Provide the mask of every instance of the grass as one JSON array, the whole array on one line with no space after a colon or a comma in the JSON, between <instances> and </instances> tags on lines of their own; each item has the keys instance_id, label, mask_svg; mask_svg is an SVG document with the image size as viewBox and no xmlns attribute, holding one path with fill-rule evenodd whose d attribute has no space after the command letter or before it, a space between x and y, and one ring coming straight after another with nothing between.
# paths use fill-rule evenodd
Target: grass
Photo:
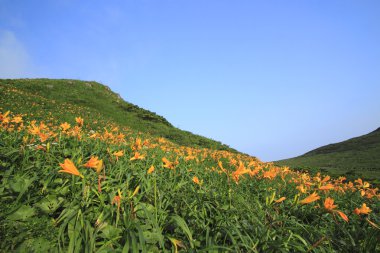
<instances>
[{"instance_id":1,"label":"grass","mask_svg":"<svg viewBox=\"0 0 380 253\"><path fill-rule=\"evenodd\" d=\"M14 91L5 89L3 95L7 100L13 97L14 108L27 108L21 105L38 101L38 106L29 108L30 112L9 112L4 101L0 116L0 252L7 252L337 252L375 252L380 250L380 204L378 191L362 179L351 183L343 178L331 178L323 174L303 172L262 162L255 158L237 152L193 146L184 146L161 137L119 123L90 108L63 102L67 110L57 110L51 99L36 98L37 92L32 98L22 97L24 90L13 87ZM332 198L336 207L327 205Z\"/></svg>"}]
</instances>

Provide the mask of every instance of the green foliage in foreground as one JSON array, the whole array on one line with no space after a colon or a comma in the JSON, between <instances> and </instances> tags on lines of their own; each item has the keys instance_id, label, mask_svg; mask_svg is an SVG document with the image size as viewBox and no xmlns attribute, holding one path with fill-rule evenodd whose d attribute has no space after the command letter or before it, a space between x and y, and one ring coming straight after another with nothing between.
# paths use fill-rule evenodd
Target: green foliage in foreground
<instances>
[{"instance_id":1,"label":"green foliage in foreground","mask_svg":"<svg viewBox=\"0 0 380 253\"><path fill-rule=\"evenodd\" d=\"M0 249L4 252L173 252L181 251L192 252L373 252L380 250L379 240L380 230L367 222L366 217L376 224L380 223L378 198L366 200L373 212L366 216L358 216L348 213L361 205L363 200L358 191L341 194L334 192L328 195L335 199L338 207L349 215L350 220L347 224L341 218L314 206L323 205L321 201L306 205L299 204L298 200L308 195L300 195L291 181L292 177L269 179L245 176L236 184L224 174L209 171L217 163L208 155L200 164L193 160L187 162L180 156L178 166L172 170L163 167L162 158L175 155L171 152L163 151L161 147L142 149L146 159L130 161L134 154L130 145L111 145L99 140L85 138L81 140L63 135L55 142L50 142L45 151L25 143L26 132L14 132L0 131L0 199ZM104 160L106 180L102 181L102 192L97 189L98 176L93 170L82 166L92 155ZM78 167L84 178L58 172L59 165L66 158L70 158ZM109 154L121 148L126 154L117 161ZM198 176L203 184L199 185L191 181L194 176ZM231 171L233 167L228 166L228 160L222 158L221 162ZM279 203L273 201L284 195L287 201ZM151 174L147 174L147 170L152 165L157 169ZM116 196L121 196L120 206L114 202Z\"/></svg>"},{"instance_id":2,"label":"green foliage in foreground","mask_svg":"<svg viewBox=\"0 0 380 253\"><path fill-rule=\"evenodd\" d=\"M75 80L59 79L0 79L0 94L2 94L0 102L0 107L18 113L33 113L37 116L36 119L47 119L52 116L55 118L59 118L63 121L71 121L73 117L73 113L81 112L80 117L95 117L106 122L112 122L121 126L129 127L137 131L141 131L156 136L164 137L180 145L226 150L235 152L237 151L217 141L184 131L174 127L163 117L125 101L117 94L111 91L108 87L96 82L91 82Z\"/></svg>"},{"instance_id":3,"label":"green foliage in foreground","mask_svg":"<svg viewBox=\"0 0 380 253\"><path fill-rule=\"evenodd\" d=\"M285 165L290 166L293 168L301 168L311 170L317 170L334 175L343 175L351 179L360 177L379 185L380 185L380 128L371 133L342 142L325 146L318 148L298 157L274 162L279 165Z\"/></svg>"}]
</instances>

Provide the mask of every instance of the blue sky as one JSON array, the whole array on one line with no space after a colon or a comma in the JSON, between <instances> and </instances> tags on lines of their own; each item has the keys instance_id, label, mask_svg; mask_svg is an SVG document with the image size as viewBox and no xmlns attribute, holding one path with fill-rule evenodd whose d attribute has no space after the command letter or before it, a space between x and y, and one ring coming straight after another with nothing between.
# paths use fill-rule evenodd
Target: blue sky
<instances>
[{"instance_id":1,"label":"blue sky","mask_svg":"<svg viewBox=\"0 0 380 253\"><path fill-rule=\"evenodd\" d=\"M127 0L123 1L69 0L0 0L0 78L42 77L55 78L67 78L98 81L109 86L126 100L164 116L175 126L221 141L241 151L268 161L297 156L319 146L340 141L370 132L380 126L380 1L320 0L316 1L166 0Z\"/></svg>"}]
</instances>

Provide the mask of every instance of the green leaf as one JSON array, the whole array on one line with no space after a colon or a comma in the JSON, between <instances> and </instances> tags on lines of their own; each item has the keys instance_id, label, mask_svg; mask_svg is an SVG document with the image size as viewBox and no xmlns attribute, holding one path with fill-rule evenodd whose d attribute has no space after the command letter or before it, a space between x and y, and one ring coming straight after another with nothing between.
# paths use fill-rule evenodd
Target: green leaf
<instances>
[{"instance_id":1,"label":"green leaf","mask_svg":"<svg viewBox=\"0 0 380 253\"><path fill-rule=\"evenodd\" d=\"M155 244L159 242L159 241L163 239L162 236L162 234L160 233L148 231L143 231L144 238L146 242L146 243L151 244Z\"/></svg>"},{"instance_id":2,"label":"green leaf","mask_svg":"<svg viewBox=\"0 0 380 253\"><path fill-rule=\"evenodd\" d=\"M26 191L31 184L35 179L35 178L17 177L15 177L9 184L11 190L18 193Z\"/></svg>"},{"instance_id":3,"label":"green leaf","mask_svg":"<svg viewBox=\"0 0 380 253\"><path fill-rule=\"evenodd\" d=\"M111 225L108 225L106 226L101 230L105 238L109 239L113 239L119 236L122 231L122 230Z\"/></svg>"},{"instance_id":4,"label":"green leaf","mask_svg":"<svg viewBox=\"0 0 380 253\"><path fill-rule=\"evenodd\" d=\"M62 197L58 197L54 195L49 195L47 196L39 202L34 205L46 214L50 214L53 213L60 207L64 200Z\"/></svg>"},{"instance_id":5,"label":"green leaf","mask_svg":"<svg viewBox=\"0 0 380 253\"><path fill-rule=\"evenodd\" d=\"M7 219L14 221L24 221L35 215L35 209L29 206L25 205L23 205L16 211L7 217Z\"/></svg>"},{"instance_id":6,"label":"green leaf","mask_svg":"<svg viewBox=\"0 0 380 253\"><path fill-rule=\"evenodd\" d=\"M192 234L187 224L184 219L177 215L175 215L170 218L182 229L182 230L188 238L190 243L191 248L193 248L194 247L193 242Z\"/></svg>"},{"instance_id":7,"label":"green leaf","mask_svg":"<svg viewBox=\"0 0 380 253\"><path fill-rule=\"evenodd\" d=\"M53 247L54 243L47 240L45 238L39 237L40 238L30 239L25 241L17 248L17 252L52 252Z\"/></svg>"}]
</instances>

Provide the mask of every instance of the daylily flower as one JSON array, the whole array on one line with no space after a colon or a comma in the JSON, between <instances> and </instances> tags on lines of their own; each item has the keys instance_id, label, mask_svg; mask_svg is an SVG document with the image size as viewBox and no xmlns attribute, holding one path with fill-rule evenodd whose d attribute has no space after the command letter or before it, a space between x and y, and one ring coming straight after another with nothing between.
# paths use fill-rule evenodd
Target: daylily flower
<instances>
[{"instance_id":1,"label":"daylily flower","mask_svg":"<svg viewBox=\"0 0 380 253\"><path fill-rule=\"evenodd\" d=\"M342 212L338 210L336 210L336 214L337 212L341 217L341 218L347 222L349 221L348 217Z\"/></svg>"},{"instance_id":2,"label":"daylily flower","mask_svg":"<svg viewBox=\"0 0 380 253\"><path fill-rule=\"evenodd\" d=\"M194 183L200 185L200 182L198 177L196 176L194 176L192 180Z\"/></svg>"},{"instance_id":3,"label":"daylily flower","mask_svg":"<svg viewBox=\"0 0 380 253\"><path fill-rule=\"evenodd\" d=\"M329 190L334 189L334 186L332 184L329 184L321 186L320 185L319 190Z\"/></svg>"},{"instance_id":4,"label":"daylily flower","mask_svg":"<svg viewBox=\"0 0 380 253\"><path fill-rule=\"evenodd\" d=\"M113 155L116 156L116 157L117 162L120 156L121 158L124 154L125 153L121 150L122 151L114 152Z\"/></svg>"},{"instance_id":5,"label":"daylily flower","mask_svg":"<svg viewBox=\"0 0 380 253\"><path fill-rule=\"evenodd\" d=\"M145 156L140 154L139 152L135 152L134 156L130 158L130 161L137 160L141 160L145 158Z\"/></svg>"},{"instance_id":6,"label":"daylily flower","mask_svg":"<svg viewBox=\"0 0 380 253\"><path fill-rule=\"evenodd\" d=\"M285 199L286 201L286 197L282 197L274 201L277 203L280 203L284 201Z\"/></svg>"},{"instance_id":7,"label":"daylily flower","mask_svg":"<svg viewBox=\"0 0 380 253\"><path fill-rule=\"evenodd\" d=\"M114 196L113 200L112 200L111 204L117 204L118 210L120 207L122 197L122 193L119 189L118 191L118 195Z\"/></svg>"},{"instance_id":8,"label":"daylily flower","mask_svg":"<svg viewBox=\"0 0 380 253\"><path fill-rule=\"evenodd\" d=\"M103 166L103 161L98 159L97 155L96 157L92 156L89 161L85 164L83 166L88 168L92 168L96 170L97 174L100 174L101 171Z\"/></svg>"},{"instance_id":9,"label":"daylily flower","mask_svg":"<svg viewBox=\"0 0 380 253\"><path fill-rule=\"evenodd\" d=\"M18 123L22 123L23 121L22 117L20 116L15 116L12 120L12 122L18 124Z\"/></svg>"},{"instance_id":10,"label":"daylily flower","mask_svg":"<svg viewBox=\"0 0 380 253\"><path fill-rule=\"evenodd\" d=\"M300 184L302 185L297 186L296 189L297 189L302 193L306 193L307 191L307 190L304 185Z\"/></svg>"},{"instance_id":11,"label":"daylily flower","mask_svg":"<svg viewBox=\"0 0 380 253\"><path fill-rule=\"evenodd\" d=\"M83 118L79 117L76 117L75 120L79 127L82 127L84 123L84 122Z\"/></svg>"},{"instance_id":12,"label":"daylily flower","mask_svg":"<svg viewBox=\"0 0 380 253\"><path fill-rule=\"evenodd\" d=\"M317 196L319 195L315 192L311 194L307 197L299 202L299 203L304 204L308 204L313 202L321 198L319 197L321 196Z\"/></svg>"},{"instance_id":13,"label":"daylily flower","mask_svg":"<svg viewBox=\"0 0 380 253\"><path fill-rule=\"evenodd\" d=\"M163 164L164 163L163 167L166 168L173 169L174 167L174 166L173 162L170 162L167 158L163 157L162 160Z\"/></svg>"},{"instance_id":14,"label":"daylily flower","mask_svg":"<svg viewBox=\"0 0 380 253\"><path fill-rule=\"evenodd\" d=\"M324 183L330 180L330 176L326 176L321 182L322 183Z\"/></svg>"},{"instance_id":15,"label":"daylily flower","mask_svg":"<svg viewBox=\"0 0 380 253\"><path fill-rule=\"evenodd\" d=\"M39 135L40 139L41 142L45 142L49 137L49 135L42 133L37 134Z\"/></svg>"},{"instance_id":16,"label":"daylily flower","mask_svg":"<svg viewBox=\"0 0 380 253\"><path fill-rule=\"evenodd\" d=\"M60 126L62 129L64 131L68 130L71 126L71 125L66 122L62 123Z\"/></svg>"},{"instance_id":17,"label":"daylily flower","mask_svg":"<svg viewBox=\"0 0 380 253\"><path fill-rule=\"evenodd\" d=\"M155 169L153 165L148 169L147 174L149 174L153 173Z\"/></svg>"},{"instance_id":18,"label":"daylily flower","mask_svg":"<svg viewBox=\"0 0 380 253\"><path fill-rule=\"evenodd\" d=\"M372 210L368 207L367 206L364 202L360 208L356 208L354 211L354 213L358 215L363 214L369 214Z\"/></svg>"},{"instance_id":19,"label":"daylily flower","mask_svg":"<svg viewBox=\"0 0 380 253\"><path fill-rule=\"evenodd\" d=\"M232 173L232 177L235 182L238 183L239 179L240 176L250 172L251 171L244 166L244 165L240 160L239 162L239 166L237 170Z\"/></svg>"},{"instance_id":20,"label":"daylily flower","mask_svg":"<svg viewBox=\"0 0 380 253\"><path fill-rule=\"evenodd\" d=\"M80 178L84 178L84 177L78 170L75 166L73 162L69 159L65 159L64 163L60 165L63 170L59 170L58 172L62 172L72 174L78 176L82 177Z\"/></svg>"},{"instance_id":21,"label":"daylily flower","mask_svg":"<svg viewBox=\"0 0 380 253\"><path fill-rule=\"evenodd\" d=\"M33 135L38 135L41 131L40 127L35 125L36 124L31 124L28 128L28 132Z\"/></svg>"},{"instance_id":22,"label":"daylily flower","mask_svg":"<svg viewBox=\"0 0 380 253\"><path fill-rule=\"evenodd\" d=\"M8 111L4 114L0 113L0 121L4 121L2 122L6 121L6 118L9 122L8 116L10 113L10 111Z\"/></svg>"},{"instance_id":23,"label":"daylily flower","mask_svg":"<svg viewBox=\"0 0 380 253\"><path fill-rule=\"evenodd\" d=\"M334 199L333 199L329 197L325 199L324 204L325 209L329 212L333 214L337 213L337 214L341 216L341 218L347 222L349 221L348 217L341 211L339 210L335 210L337 207L337 205L334 205Z\"/></svg>"},{"instance_id":24,"label":"daylily flower","mask_svg":"<svg viewBox=\"0 0 380 253\"><path fill-rule=\"evenodd\" d=\"M329 197L325 199L324 206L326 210L331 211L337 207L337 205L334 205L334 200L331 198Z\"/></svg>"},{"instance_id":25,"label":"daylily flower","mask_svg":"<svg viewBox=\"0 0 380 253\"><path fill-rule=\"evenodd\" d=\"M224 172L226 172L226 170L225 170L221 161L218 161L218 165L220 169Z\"/></svg>"},{"instance_id":26,"label":"daylily flower","mask_svg":"<svg viewBox=\"0 0 380 253\"><path fill-rule=\"evenodd\" d=\"M136 151L141 149L142 147L142 142L141 138L136 138L134 145L132 145L132 150Z\"/></svg>"}]
</instances>

